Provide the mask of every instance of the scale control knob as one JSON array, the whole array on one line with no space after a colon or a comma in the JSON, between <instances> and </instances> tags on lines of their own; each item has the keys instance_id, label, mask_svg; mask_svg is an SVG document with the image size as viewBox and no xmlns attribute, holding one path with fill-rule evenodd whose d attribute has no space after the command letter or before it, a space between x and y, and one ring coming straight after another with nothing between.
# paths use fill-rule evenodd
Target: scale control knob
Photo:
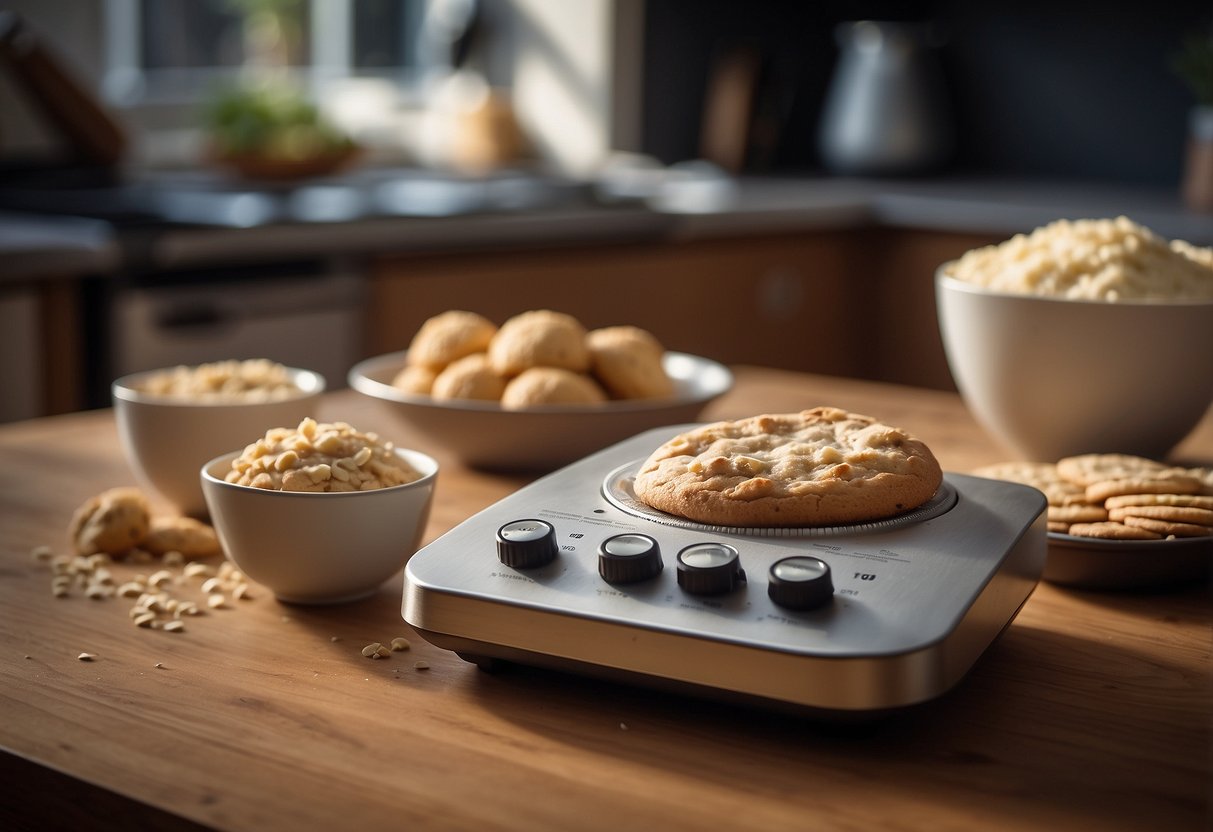
<instances>
[{"instance_id":1,"label":"scale control knob","mask_svg":"<svg viewBox=\"0 0 1213 832\"><path fill-rule=\"evenodd\" d=\"M741 567L738 551L728 544L712 542L690 545L679 552L677 558L677 582L684 591L696 595L714 595L727 593L746 580L744 571Z\"/></svg>"},{"instance_id":2,"label":"scale control knob","mask_svg":"<svg viewBox=\"0 0 1213 832\"><path fill-rule=\"evenodd\" d=\"M834 590L830 567L821 559L811 556L792 556L776 561L770 568L768 576L768 596L776 605L793 610L810 610L824 606L832 600Z\"/></svg>"},{"instance_id":3,"label":"scale control knob","mask_svg":"<svg viewBox=\"0 0 1213 832\"><path fill-rule=\"evenodd\" d=\"M554 527L545 521L534 519L514 520L500 527L496 534L497 555L501 563L516 569L526 569L539 567L547 564L554 560L557 554L556 536Z\"/></svg>"},{"instance_id":4,"label":"scale control knob","mask_svg":"<svg viewBox=\"0 0 1213 832\"><path fill-rule=\"evenodd\" d=\"M624 533L609 538L602 542L598 550L598 567L600 576L609 583L616 584L634 583L655 577L664 569L660 549L656 541L647 535L636 533Z\"/></svg>"}]
</instances>

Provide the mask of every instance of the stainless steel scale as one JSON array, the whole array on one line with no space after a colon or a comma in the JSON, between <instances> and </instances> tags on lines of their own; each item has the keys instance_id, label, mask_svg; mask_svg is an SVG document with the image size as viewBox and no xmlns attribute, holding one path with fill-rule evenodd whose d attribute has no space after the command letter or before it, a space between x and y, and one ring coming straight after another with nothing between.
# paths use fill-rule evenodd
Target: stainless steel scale
<instances>
[{"instance_id":1,"label":"stainless steel scale","mask_svg":"<svg viewBox=\"0 0 1213 832\"><path fill-rule=\"evenodd\" d=\"M657 445L689 427L685 424L646 432L546 476L465 521L411 557L406 570L402 617L426 639L486 668L499 659L713 696L838 715L882 712L928 701L955 686L1026 602L1043 569L1046 555L1045 498L1035 488L950 473L933 499L913 512L876 522L829 528L739 528L707 526L653 510L635 499L630 486L636 469Z\"/></svg>"}]
</instances>

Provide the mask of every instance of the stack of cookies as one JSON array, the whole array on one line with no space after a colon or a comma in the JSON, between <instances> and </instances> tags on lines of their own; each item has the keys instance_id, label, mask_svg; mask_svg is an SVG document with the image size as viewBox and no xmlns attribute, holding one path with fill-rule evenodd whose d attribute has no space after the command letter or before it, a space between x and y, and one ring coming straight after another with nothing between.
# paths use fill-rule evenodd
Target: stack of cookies
<instances>
[{"instance_id":1,"label":"stack of cookies","mask_svg":"<svg viewBox=\"0 0 1213 832\"><path fill-rule=\"evenodd\" d=\"M1213 468L1169 466L1154 460L1125 454L1086 454L1061 459L1057 463L1009 462L984 467L973 471L974 475L1023 483L1040 489L1048 500L1048 530L1055 533L1110 540L1155 540L1213 536Z\"/></svg>"},{"instance_id":2,"label":"stack of cookies","mask_svg":"<svg viewBox=\"0 0 1213 832\"><path fill-rule=\"evenodd\" d=\"M428 319L414 336L408 349L406 365L393 380L393 386L404 392L430 396L438 400L474 400L499 402L507 410L553 405L595 405L614 399L656 399L672 397L675 388L663 365L664 348L652 334L638 327L622 325L588 331L574 316L549 310L528 311L515 316L498 326L479 314L455 309Z\"/></svg>"}]
</instances>

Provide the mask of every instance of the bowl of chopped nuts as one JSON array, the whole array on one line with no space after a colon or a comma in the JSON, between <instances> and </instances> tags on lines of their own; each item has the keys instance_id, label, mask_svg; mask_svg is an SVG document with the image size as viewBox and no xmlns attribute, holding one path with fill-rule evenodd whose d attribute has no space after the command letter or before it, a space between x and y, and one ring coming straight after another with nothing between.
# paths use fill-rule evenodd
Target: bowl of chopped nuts
<instances>
[{"instance_id":1,"label":"bowl of chopped nuts","mask_svg":"<svg viewBox=\"0 0 1213 832\"><path fill-rule=\"evenodd\" d=\"M401 448L343 422L319 423L307 417L295 428L272 428L239 451L228 452L207 462L200 470L201 484L214 528L227 555L248 577L270 589L282 602L308 604L332 604L355 600L371 594L401 569L422 542L430 511L439 464L425 453Z\"/></svg>"},{"instance_id":2,"label":"bowl of chopped nuts","mask_svg":"<svg viewBox=\"0 0 1213 832\"><path fill-rule=\"evenodd\" d=\"M127 460L140 484L165 498L184 515L206 517L207 508L199 483L198 469L212 457L242 446L274 425L295 424L312 413L327 384L321 375L305 369L290 368L264 359L248 359L160 369L127 375L112 382L111 393L120 441Z\"/></svg>"}]
</instances>

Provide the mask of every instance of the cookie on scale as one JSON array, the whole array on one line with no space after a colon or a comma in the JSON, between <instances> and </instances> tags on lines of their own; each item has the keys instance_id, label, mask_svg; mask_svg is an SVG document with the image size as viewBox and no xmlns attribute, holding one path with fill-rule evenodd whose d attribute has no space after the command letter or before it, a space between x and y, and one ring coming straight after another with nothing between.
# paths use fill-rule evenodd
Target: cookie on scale
<instances>
[{"instance_id":1,"label":"cookie on scale","mask_svg":"<svg viewBox=\"0 0 1213 832\"><path fill-rule=\"evenodd\" d=\"M865 416L828 406L795 413L762 415L729 422L718 422L682 433L658 447L641 466L633 482L637 499L659 510L706 524L740 527L823 526L883 519L915 508L930 500L942 482L942 469L927 445L904 431Z\"/></svg>"}]
</instances>

